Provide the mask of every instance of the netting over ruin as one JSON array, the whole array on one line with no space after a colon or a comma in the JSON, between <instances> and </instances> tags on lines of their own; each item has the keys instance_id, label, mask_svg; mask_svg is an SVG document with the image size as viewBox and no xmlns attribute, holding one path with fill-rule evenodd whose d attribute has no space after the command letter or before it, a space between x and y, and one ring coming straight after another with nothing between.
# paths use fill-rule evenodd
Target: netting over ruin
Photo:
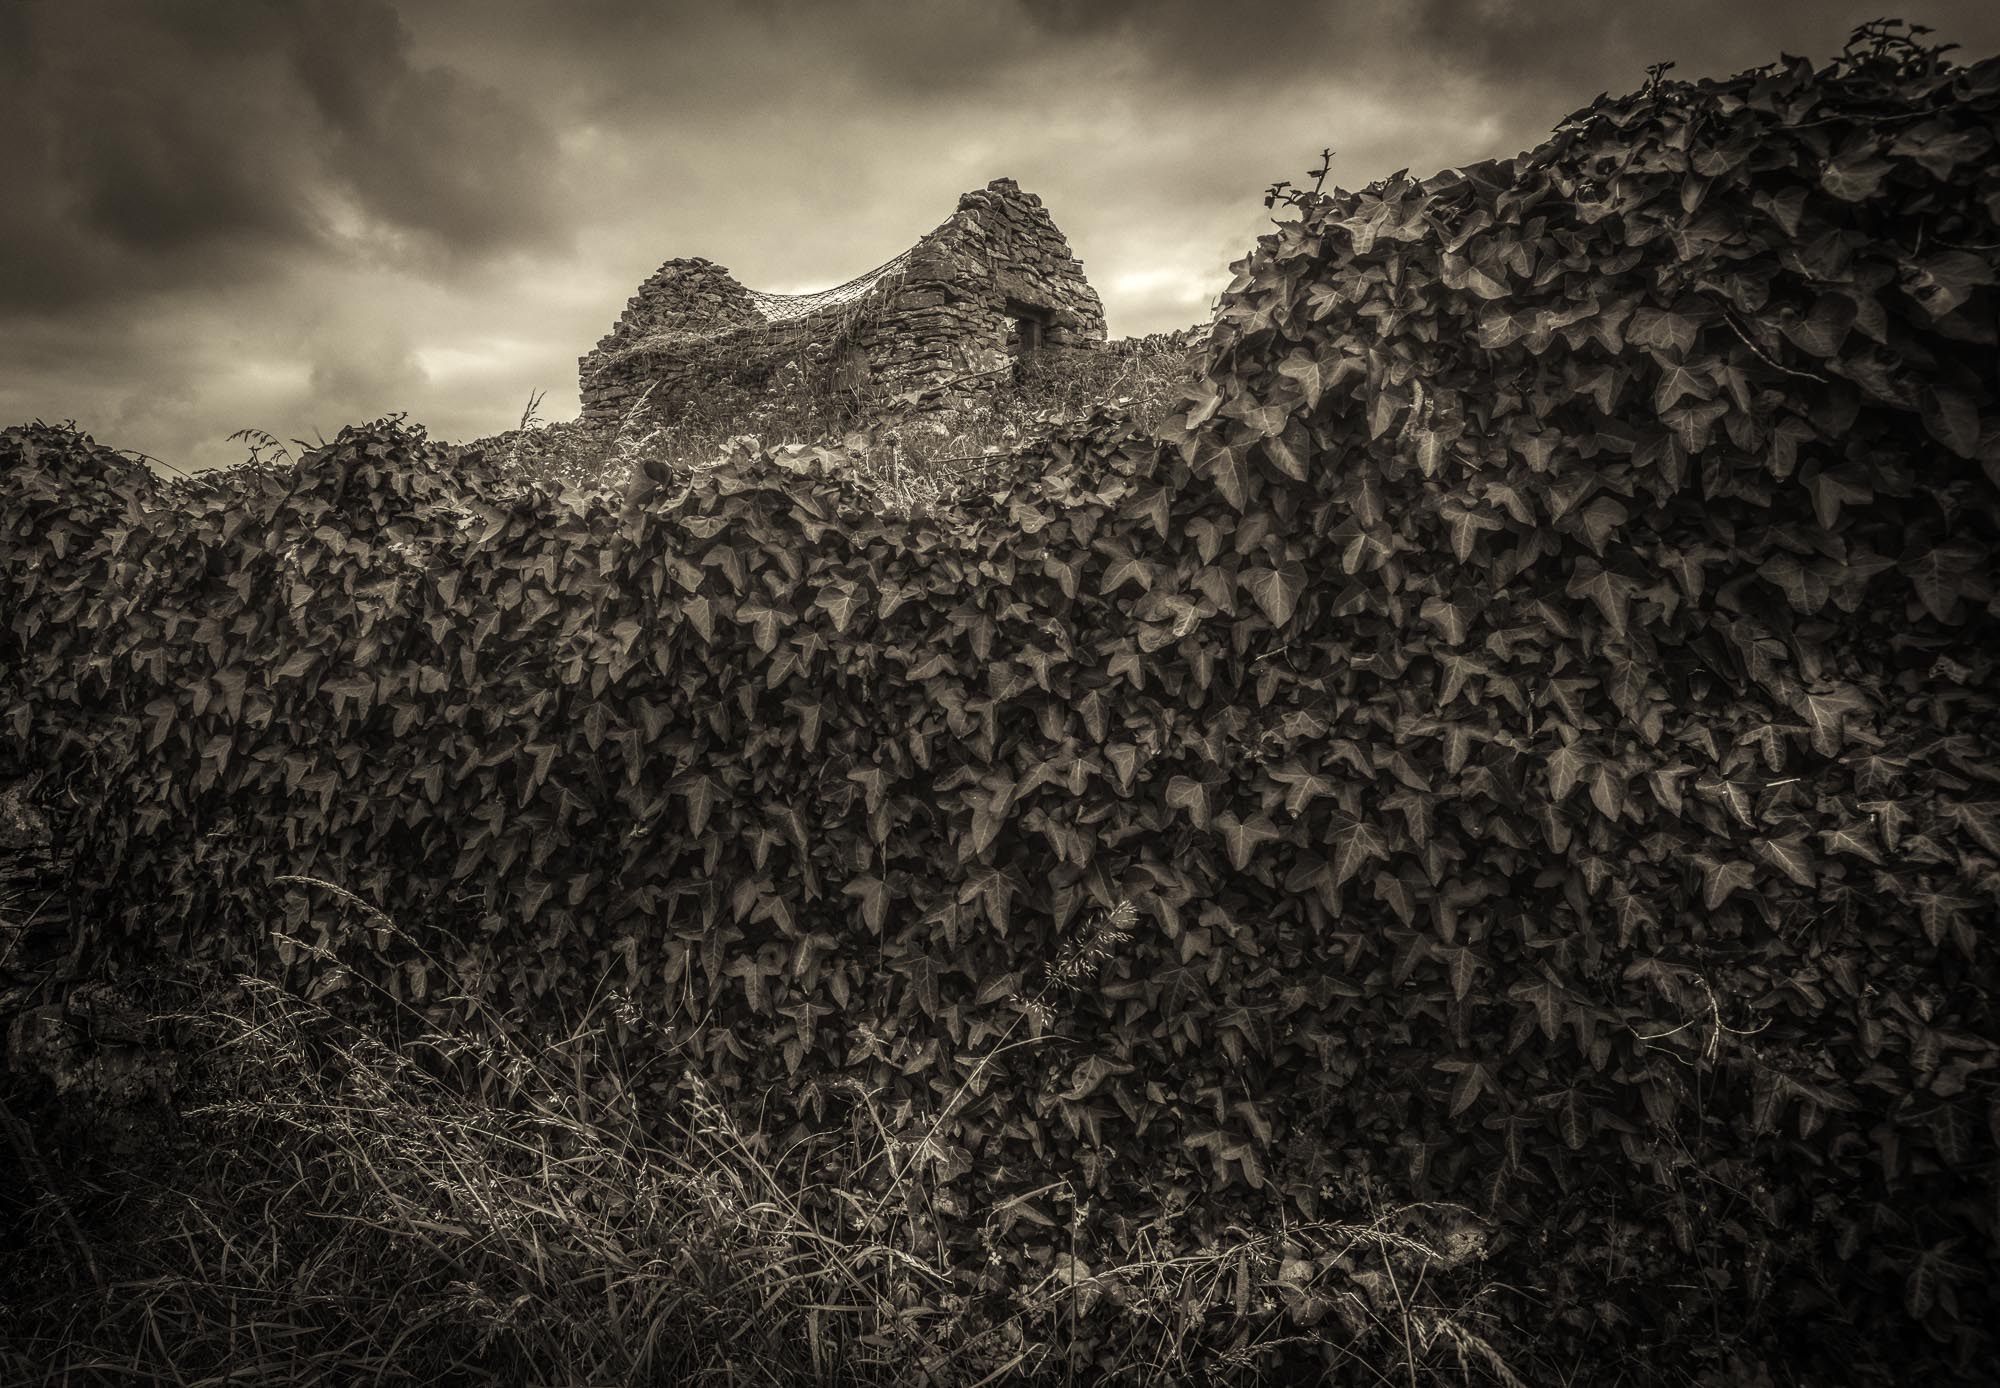
<instances>
[{"instance_id":1,"label":"netting over ruin","mask_svg":"<svg viewBox=\"0 0 2000 1388\"><path fill-rule=\"evenodd\" d=\"M706 312L684 313L675 321L638 334L610 354L614 358L664 347L683 348L726 341L742 343L762 338L763 333L843 309L858 311L871 300L878 302L902 280L917 248L912 247L865 273L832 288L800 294L784 294L750 289L730 281L716 287L720 300L711 304Z\"/></svg>"},{"instance_id":2,"label":"netting over ruin","mask_svg":"<svg viewBox=\"0 0 2000 1388\"><path fill-rule=\"evenodd\" d=\"M769 323L783 323L806 317L826 309L855 302L867 296L886 281L901 277L916 248L912 247L879 266L838 286L805 294L781 294L745 289L746 296Z\"/></svg>"}]
</instances>

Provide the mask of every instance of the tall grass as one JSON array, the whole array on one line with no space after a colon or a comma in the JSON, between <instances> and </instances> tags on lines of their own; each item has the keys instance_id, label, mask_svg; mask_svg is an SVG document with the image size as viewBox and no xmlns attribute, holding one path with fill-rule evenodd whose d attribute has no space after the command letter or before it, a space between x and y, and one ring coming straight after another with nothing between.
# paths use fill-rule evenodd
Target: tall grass
<instances>
[{"instance_id":1,"label":"tall grass","mask_svg":"<svg viewBox=\"0 0 2000 1388\"><path fill-rule=\"evenodd\" d=\"M631 999L608 991L557 1033L537 1041L461 994L444 1029L379 993L374 1007L336 1004L335 981L368 987L330 948L273 932L314 966L290 987L257 976L205 981L191 1004L166 1017L188 1061L178 1140L150 1161L61 1179L42 1171L13 1222L21 1237L0 1260L0 1380L10 1384L108 1382L975 1385L1015 1381L1424 1383L1517 1380L1492 1348L1482 1300L1443 1295L1441 1275L1478 1257L1481 1226L1451 1207L1409 1207L1190 1247L1167 1210L1092 1269L1076 1239L1090 1204L1061 1178L1036 1194L1070 1210L1070 1249L1033 1283L980 1290L992 1271L951 1266L939 1221L970 1217L864 1086L849 1084L866 1122L825 1142L780 1150L774 1135L745 1128L691 1062L664 1084L642 1082L623 1065L615 1036L649 1023ZM1116 912L1062 945L1040 1004L1086 989L1133 923ZM80 1180L89 1205L79 1224L68 1212ZM396 930L369 911L370 930Z\"/></svg>"}]
</instances>

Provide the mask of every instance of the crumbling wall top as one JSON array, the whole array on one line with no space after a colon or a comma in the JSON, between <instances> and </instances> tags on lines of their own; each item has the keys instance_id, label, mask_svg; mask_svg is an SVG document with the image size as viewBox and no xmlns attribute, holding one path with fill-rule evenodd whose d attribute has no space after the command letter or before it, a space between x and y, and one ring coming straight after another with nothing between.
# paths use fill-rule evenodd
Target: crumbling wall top
<instances>
[{"instance_id":1,"label":"crumbling wall top","mask_svg":"<svg viewBox=\"0 0 2000 1388\"><path fill-rule=\"evenodd\" d=\"M597 344L598 351L611 351L644 337L671 332L709 333L764 321L751 292L720 265L701 257L669 259L640 286L611 332Z\"/></svg>"}]
</instances>

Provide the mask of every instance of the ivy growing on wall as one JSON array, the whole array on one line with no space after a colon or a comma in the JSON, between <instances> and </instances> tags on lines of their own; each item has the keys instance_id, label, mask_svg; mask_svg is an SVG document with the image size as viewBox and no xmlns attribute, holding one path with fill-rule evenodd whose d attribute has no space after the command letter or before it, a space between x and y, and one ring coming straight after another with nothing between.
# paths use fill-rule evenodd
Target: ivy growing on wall
<instances>
[{"instance_id":1,"label":"ivy growing on wall","mask_svg":"<svg viewBox=\"0 0 2000 1388\"><path fill-rule=\"evenodd\" d=\"M103 957L160 950L284 970L270 925L333 937L337 906L271 884L285 872L334 880L424 931L494 1005L528 1014L615 985L746 1108L799 1138L838 1124L848 1081L905 1115L939 1184L1002 1220L1009 1257L1046 1263L1058 1241L1030 1193L1055 1171L1096 1192L1102 1238L1171 1197L1200 1196L1211 1226L1324 1213L1344 1172L1485 1212L1502 1228L1495 1270L1611 1355L1720 1316L1817 1353L1990 1355L1993 1252L2000 1228L1994 933L2000 902L2000 738L1996 738L2000 62L1955 68L1911 44L1874 43L1819 71L1800 61L1598 101L1520 158L1317 196L1235 268L1196 394L1155 440L1104 414L1024 458L951 513L874 517L826 454L769 456L695 476L648 474L622 507L522 494L394 422L353 429L293 465L172 491L87 438L35 425L0 437L0 760L57 770ZM1125 901L1137 917L1093 984L1032 1007L1069 941ZM384 946L377 981L445 1014L444 982Z\"/></svg>"}]
</instances>

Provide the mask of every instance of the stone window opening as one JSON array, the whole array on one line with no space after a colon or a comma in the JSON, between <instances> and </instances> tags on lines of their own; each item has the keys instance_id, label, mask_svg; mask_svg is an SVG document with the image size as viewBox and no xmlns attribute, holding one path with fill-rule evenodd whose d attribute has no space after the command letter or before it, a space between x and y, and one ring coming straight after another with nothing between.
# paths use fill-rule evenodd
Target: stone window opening
<instances>
[{"instance_id":1,"label":"stone window opening","mask_svg":"<svg viewBox=\"0 0 2000 1388\"><path fill-rule=\"evenodd\" d=\"M1046 335L1052 316L1048 309L1009 298L1005 306L1007 314L1014 320L1010 339L1017 362L1024 362L1042 350L1046 342Z\"/></svg>"}]
</instances>

